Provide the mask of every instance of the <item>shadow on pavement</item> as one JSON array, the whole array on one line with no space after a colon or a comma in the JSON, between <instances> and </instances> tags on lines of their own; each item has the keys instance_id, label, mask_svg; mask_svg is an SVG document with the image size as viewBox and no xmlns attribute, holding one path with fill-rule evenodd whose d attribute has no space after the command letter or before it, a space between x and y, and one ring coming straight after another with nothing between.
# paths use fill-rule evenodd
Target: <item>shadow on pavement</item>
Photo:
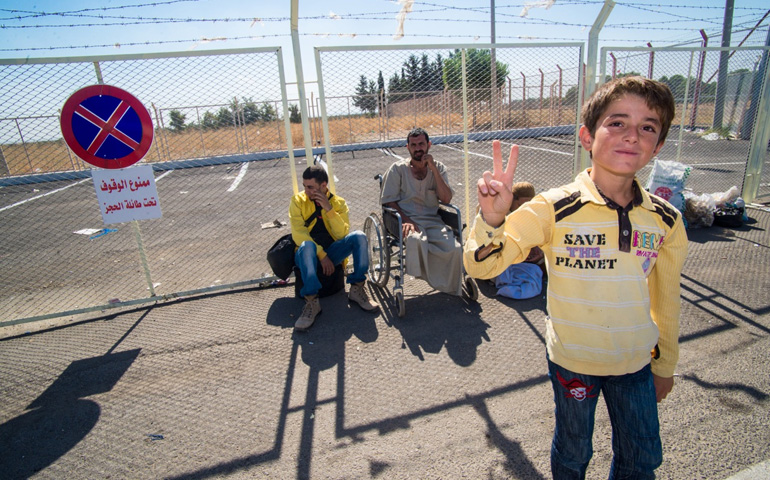
<instances>
[{"instance_id":1,"label":"shadow on pavement","mask_svg":"<svg viewBox=\"0 0 770 480\"><path fill-rule=\"evenodd\" d=\"M132 364L139 354L140 348L72 362L46 390L27 407L28 412L0 425L0 470L5 478L27 478L50 465L80 442L96 424L102 411L97 403L85 397L110 391Z\"/></svg>"}]
</instances>

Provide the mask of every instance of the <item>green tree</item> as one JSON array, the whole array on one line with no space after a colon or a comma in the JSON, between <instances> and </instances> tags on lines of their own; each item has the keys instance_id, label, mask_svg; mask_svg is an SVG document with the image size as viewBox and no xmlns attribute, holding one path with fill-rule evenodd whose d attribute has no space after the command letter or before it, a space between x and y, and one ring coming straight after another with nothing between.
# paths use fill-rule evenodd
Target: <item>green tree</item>
<instances>
[{"instance_id":1,"label":"green tree","mask_svg":"<svg viewBox=\"0 0 770 480\"><path fill-rule=\"evenodd\" d=\"M412 54L408 58L404 65L404 69L402 69L402 74L405 78L405 84L404 86L406 90L411 92L418 91L421 83L420 72L420 62L416 55Z\"/></svg>"},{"instance_id":2,"label":"green tree","mask_svg":"<svg viewBox=\"0 0 770 480\"><path fill-rule=\"evenodd\" d=\"M209 111L205 111L201 120L201 124L200 125L202 129L207 130L216 129L218 126L217 116Z\"/></svg>"},{"instance_id":3,"label":"green tree","mask_svg":"<svg viewBox=\"0 0 770 480\"><path fill-rule=\"evenodd\" d=\"M186 115L177 110L170 110L169 113L169 127L172 131L177 132L182 132L186 127L185 123Z\"/></svg>"},{"instance_id":4,"label":"green tree","mask_svg":"<svg viewBox=\"0 0 770 480\"><path fill-rule=\"evenodd\" d=\"M375 82L372 80L367 80L366 75L360 75L359 84L356 90L356 94L353 100L353 104L367 114L372 116L375 112L377 107L377 91Z\"/></svg>"},{"instance_id":5,"label":"green tree","mask_svg":"<svg viewBox=\"0 0 770 480\"><path fill-rule=\"evenodd\" d=\"M567 91L564 96L562 100L562 105L577 105L578 96L577 98L578 91L578 86L571 86Z\"/></svg>"},{"instance_id":6,"label":"green tree","mask_svg":"<svg viewBox=\"0 0 770 480\"><path fill-rule=\"evenodd\" d=\"M385 105L385 83L383 75L381 69L378 74L377 87L377 99L378 111L383 112Z\"/></svg>"},{"instance_id":7,"label":"green tree","mask_svg":"<svg viewBox=\"0 0 770 480\"><path fill-rule=\"evenodd\" d=\"M251 97L243 97L241 102L234 101L231 105L232 111L239 111L242 115L244 124L248 125L256 123L259 120L261 120L261 114L260 107L253 101Z\"/></svg>"},{"instance_id":8,"label":"green tree","mask_svg":"<svg viewBox=\"0 0 770 480\"><path fill-rule=\"evenodd\" d=\"M469 49L466 53L467 86L473 101L489 101L491 97L491 54L490 50ZM455 50L443 63L443 81L451 90L462 91L462 58L460 50ZM496 60L496 88L504 86L508 73L508 66Z\"/></svg>"},{"instance_id":9,"label":"green tree","mask_svg":"<svg viewBox=\"0 0 770 480\"><path fill-rule=\"evenodd\" d=\"M222 127L231 126L235 125L234 120L233 112L227 107L223 106L217 111L216 116L216 121L217 127Z\"/></svg>"},{"instance_id":10,"label":"green tree","mask_svg":"<svg viewBox=\"0 0 770 480\"><path fill-rule=\"evenodd\" d=\"M278 119L278 115L276 110L273 105L268 102L263 102L258 111L258 119L264 122L269 122L274 121Z\"/></svg>"},{"instance_id":11,"label":"green tree","mask_svg":"<svg viewBox=\"0 0 770 480\"><path fill-rule=\"evenodd\" d=\"M301 114L300 110L299 105L295 104L290 104L288 108L290 115L289 119L291 124L292 123L301 123L302 119L301 118Z\"/></svg>"}]
</instances>

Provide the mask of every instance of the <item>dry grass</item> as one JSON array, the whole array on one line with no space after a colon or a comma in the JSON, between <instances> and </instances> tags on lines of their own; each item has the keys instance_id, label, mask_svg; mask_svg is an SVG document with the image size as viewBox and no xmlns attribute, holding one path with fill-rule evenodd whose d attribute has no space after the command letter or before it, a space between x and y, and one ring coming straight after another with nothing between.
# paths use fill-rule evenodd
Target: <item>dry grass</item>
<instances>
[{"instance_id":1,"label":"dry grass","mask_svg":"<svg viewBox=\"0 0 770 480\"><path fill-rule=\"evenodd\" d=\"M248 125L240 128L232 127L203 131L194 128L178 133L157 129L152 147L145 158L146 162L155 162L270 151L286 150L286 135L282 121ZM329 129L332 145L402 139L414 126L421 126L429 130L433 136L463 133L463 118L461 113L436 112L402 116L380 117L376 116L334 117L329 120ZM13 175L87 169L91 168L69 151L62 139L55 141L2 145L2 154L8 168L8 175ZM498 123L493 129L490 111L470 111L468 121L470 131L479 131L569 124L574 122L576 112L564 106L559 113L557 109L500 110ZM714 109L714 104L701 104L698 109L697 124L710 124ZM322 145L323 133L320 119L315 118L309 123L314 146ZM304 137L302 124L291 124L293 148L304 148ZM678 114L673 123L678 126L681 120ZM684 124L690 123L689 109Z\"/></svg>"}]
</instances>

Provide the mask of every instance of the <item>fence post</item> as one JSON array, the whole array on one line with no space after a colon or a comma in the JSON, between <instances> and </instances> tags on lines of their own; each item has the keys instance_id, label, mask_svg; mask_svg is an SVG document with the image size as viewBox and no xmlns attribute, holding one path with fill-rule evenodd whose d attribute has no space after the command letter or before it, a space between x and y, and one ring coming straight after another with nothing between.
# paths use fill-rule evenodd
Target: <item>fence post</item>
<instances>
[{"instance_id":1,"label":"fence post","mask_svg":"<svg viewBox=\"0 0 770 480\"><path fill-rule=\"evenodd\" d=\"M98 61L94 61L93 63L98 84L102 84L104 83L101 70L100 65Z\"/></svg>"},{"instance_id":2,"label":"fence post","mask_svg":"<svg viewBox=\"0 0 770 480\"><path fill-rule=\"evenodd\" d=\"M348 116L349 130L349 135L350 143L354 143L353 137L353 133L351 115L350 101L350 97L348 95L347 99L348 113L347 118Z\"/></svg>"},{"instance_id":3,"label":"fence post","mask_svg":"<svg viewBox=\"0 0 770 480\"><path fill-rule=\"evenodd\" d=\"M559 93L558 97L559 99L557 108L558 114L558 119L557 124L561 124L562 121L561 116L562 112L563 84L563 71L561 67L557 65L559 72Z\"/></svg>"},{"instance_id":4,"label":"fence post","mask_svg":"<svg viewBox=\"0 0 770 480\"><path fill-rule=\"evenodd\" d=\"M714 114L712 125L713 129L721 129L723 121L725 97L726 97L728 82L728 65L730 54L727 49L720 50L720 57L718 69L718 75ZM722 33L721 47L730 47L731 43L731 38L733 14L733 0L726 0L725 10Z\"/></svg>"},{"instance_id":5,"label":"fence post","mask_svg":"<svg viewBox=\"0 0 770 480\"><path fill-rule=\"evenodd\" d=\"M307 165L311 166L313 161L312 142L306 100L304 78L301 57L298 28L298 0L291 0L291 15L290 26L292 41L299 99L300 108L301 108L304 142L306 154Z\"/></svg>"},{"instance_id":6,"label":"fence post","mask_svg":"<svg viewBox=\"0 0 770 480\"><path fill-rule=\"evenodd\" d=\"M320 113L325 145L327 171L329 178L329 187L332 193L336 193L336 184L334 180L334 166L331 145L331 140L328 121L328 113L326 109L326 101L324 83L321 67L320 56L320 52L316 47L315 52L315 56L317 71L317 78L319 93L319 97Z\"/></svg>"},{"instance_id":7,"label":"fence post","mask_svg":"<svg viewBox=\"0 0 770 480\"><path fill-rule=\"evenodd\" d=\"M204 137L203 137L202 133L203 129L199 113L199 108L197 105L195 108L197 121L198 129L202 147L203 155L206 156L205 145Z\"/></svg>"},{"instance_id":8,"label":"fence post","mask_svg":"<svg viewBox=\"0 0 770 480\"><path fill-rule=\"evenodd\" d=\"M298 194L298 187L294 153L293 138L292 134L287 92L282 51L280 46L276 53L277 57L283 110L284 122L284 126L286 133L287 151L290 167L291 182L294 194Z\"/></svg>"},{"instance_id":9,"label":"fence post","mask_svg":"<svg viewBox=\"0 0 770 480\"><path fill-rule=\"evenodd\" d=\"M730 114L729 125L733 124L735 117L736 110L738 109L738 104L745 79L746 73L739 73L738 85L737 85L732 107ZM738 126L737 131L740 132L740 126ZM742 111L740 116L742 117Z\"/></svg>"},{"instance_id":10,"label":"fence post","mask_svg":"<svg viewBox=\"0 0 770 480\"><path fill-rule=\"evenodd\" d=\"M700 33L703 39L703 48L700 59L698 70L696 76L696 80L693 103L693 108L691 116L690 128L694 130L697 118L697 112L702 81L703 72L705 64L706 52L705 48L707 47L708 42L708 38L704 30L701 28Z\"/></svg>"},{"instance_id":11,"label":"fence post","mask_svg":"<svg viewBox=\"0 0 770 480\"><path fill-rule=\"evenodd\" d=\"M467 89L466 50L464 47L461 51L462 92L463 96L463 135L464 167L465 208L465 215L467 219L469 209L469 167L468 163L469 159L468 148L468 108Z\"/></svg>"},{"instance_id":12,"label":"fence post","mask_svg":"<svg viewBox=\"0 0 770 480\"><path fill-rule=\"evenodd\" d=\"M605 22L615 5L614 0L605 0L604 6L597 17L589 33L588 50L587 54L584 89L583 96L583 102L591 96L595 90L597 85L596 76L596 69L599 38L599 34ZM590 166L591 162L587 151L583 150L580 156L578 170L581 171Z\"/></svg>"},{"instance_id":13,"label":"fence post","mask_svg":"<svg viewBox=\"0 0 770 480\"><path fill-rule=\"evenodd\" d=\"M538 68L538 69L540 73L540 95L539 102L538 119L540 123L544 123L542 121L543 97L544 89L544 74L542 70L543 69Z\"/></svg>"},{"instance_id":14,"label":"fence post","mask_svg":"<svg viewBox=\"0 0 770 480\"><path fill-rule=\"evenodd\" d=\"M553 84L551 85L550 90L549 109L550 113L549 117L550 121L550 125L552 126L556 124L554 117L555 111L554 113L555 107L554 102L556 101L555 97L556 86L559 80L554 80ZM559 101L560 104L560 98Z\"/></svg>"},{"instance_id":15,"label":"fence post","mask_svg":"<svg viewBox=\"0 0 770 480\"><path fill-rule=\"evenodd\" d=\"M522 121L523 125L527 125L526 118L526 103L527 99L526 92L526 77L523 72L520 72L523 80L522 93Z\"/></svg>"},{"instance_id":16,"label":"fence post","mask_svg":"<svg viewBox=\"0 0 770 480\"><path fill-rule=\"evenodd\" d=\"M586 64L586 77L583 100L587 100L593 93L596 87L596 68L599 38L599 34L605 22L615 5L614 0L606 0L589 33L588 48Z\"/></svg>"},{"instance_id":17,"label":"fence post","mask_svg":"<svg viewBox=\"0 0 770 480\"><path fill-rule=\"evenodd\" d=\"M767 149L767 146L770 141L770 106L770 68L768 68L767 55L768 53L766 49L763 55L764 71L764 80L760 83L763 87L760 95L752 136L743 188L742 196L747 203L753 202L757 197L762 175L762 169Z\"/></svg>"},{"instance_id":18,"label":"fence post","mask_svg":"<svg viewBox=\"0 0 770 480\"><path fill-rule=\"evenodd\" d=\"M690 60L685 88L683 103L681 111L680 126L678 134L677 151L676 160L679 161L681 157L682 142L684 126L685 121L684 118L687 111L687 104L689 96L690 79L691 75L692 67L694 56L694 50L690 56Z\"/></svg>"},{"instance_id":19,"label":"fence post","mask_svg":"<svg viewBox=\"0 0 770 480\"><path fill-rule=\"evenodd\" d=\"M151 103L155 116L155 123L156 127L159 131L160 135L156 135L157 142L153 142L156 147L156 152L158 156L158 162L162 161L162 153L160 147L161 142L162 144L165 137L165 133L162 127L162 122L158 112L158 110L154 103ZM167 159L169 161L167 149L166 147Z\"/></svg>"},{"instance_id":20,"label":"fence post","mask_svg":"<svg viewBox=\"0 0 770 480\"><path fill-rule=\"evenodd\" d=\"M0 175L10 175L10 169L7 163L2 147L2 145L0 145Z\"/></svg>"},{"instance_id":21,"label":"fence post","mask_svg":"<svg viewBox=\"0 0 770 480\"><path fill-rule=\"evenodd\" d=\"M242 148L240 134L238 126L238 110L239 108L237 98L238 97L234 97L233 102L232 116L233 122L234 133L236 138L236 142L238 153L242 153Z\"/></svg>"},{"instance_id":22,"label":"fence post","mask_svg":"<svg viewBox=\"0 0 770 480\"><path fill-rule=\"evenodd\" d=\"M281 137L281 128L280 121L277 121L276 124L278 140L278 144L276 147L280 149ZM276 113L276 115L279 110L278 104L279 102L278 101L274 101L274 108Z\"/></svg>"},{"instance_id":23,"label":"fence post","mask_svg":"<svg viewBox=\"0 0 770 480\"><path fill-rule=\"evenodd\" d=\"M614 80L616 78L617 70L617 60L615 56L611 51L609 55L612 59L612 71L611 78Z\"/></svg>"},{"instance_id":24,"label":"fence post","mask_svg":"<svg viewBox=\"0 0 770 480\"><path fill-rule=\"evenodd\" d=\"M30 173L34 173L34 168L33 168L29 154L26 143L19 124L18 118L14 119L25 153L29 166L30 170Z\"/></svg>"},{"instance_id":25,"label":"fence post","mask_svg":"<svg viewBox=\"0 0 770 480\"><path fill-rule=\"evenodd\" d=\"M654 50L652 50L652 46L650 42L648 42L647 45L651 50L649 55L648 72L648 77L649 79L653 79L654 66Z\"/></svg>"}]
</instances>

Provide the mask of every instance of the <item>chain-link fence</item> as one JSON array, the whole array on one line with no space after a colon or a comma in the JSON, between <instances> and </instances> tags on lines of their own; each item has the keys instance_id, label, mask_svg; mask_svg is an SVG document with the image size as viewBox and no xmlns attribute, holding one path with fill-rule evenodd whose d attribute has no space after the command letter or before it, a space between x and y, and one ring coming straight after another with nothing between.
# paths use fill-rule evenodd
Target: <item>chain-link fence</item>
<instances>
[{"instance_id":1,"label":"chain-link fence","mask_svg":"<svg viewBox=\"0 0 770 480\"><path fill-rule=\"evenodd\" d=\"M415 126L426 128L433 143L431 153L448 167L454 199L468 222L475 213L474 183L491 165L491 139L521 146L516 181L531 181L539 191L571 181L579 164L576 137L584 81L583 44L499 45L320 48L315 51L320 96L306 98L308 118L302 120L296 101L287 100L280 48L99 58L19 60L0 61L0 277L0 324L15 323L273 280L264 256L268 247L287 231L287 212L294 181L308 160L287 161L294 148L304 145L301 120L307 121L313 145L333 154L315 156L329 164L335 192L348 201L352 229L360 229L369 212L380 210L376 174L382 173L398 158L407 158L406 135ZM678 114L660 158L680 160L694 168L687 187L703 192L725 191L751 175L751 155L762 150L756 173L767 160L767 144L756 147L758 137L767 138L768 121L762 121L767 89L767 47L730 49L725 83L720 89L718 59L723 49L604 49L602 77L637 72L669 83L677 98ZM144 161L153 165L163 218L103 226L88 166L68 150L59 130L59 109L73 92L85 86L103 82L131 92L145 104L155 127L154 143ZM768 192L767 170L758 195ZM713 127L721 110L721 127Z\"/></svg>"},{"instance_id":2,"label":"chain-link fence","mask_svg":"<svg viewBox=\"0 0 770 480\"><path fill-rule=\"evenodd\" d=\"M371 211L379 211L377 186L372 179L376 173L382 173L398 158L407 158L406 137L411 128L422 127L430 134L433 145L431 154L447 166L455 194L452 201L460 207L466 220L475 214L475 197L467 194L466 186L473 184L483 171L491 168L491 140L498 139L509 145L514 142L520 144L522 156L516 179L531 181L541 190L571 180L574 168L575 130L578 119L582 44L516 45L497 44L469 46L407 46L395 48L320 48L316 50L316 60L321 86L322 106L325 110L330 144L356 144L355 148L381 148L382 155L365 157L351 166L335 167L333 171L339 177L338 192L344 196L350 192L367 192L353 215L360 221ZM335 155L333 161L336 166L352 159Z\"/></svg>"},{"instance_id":3,"label":"chain-link fence","mask_svg":"<svg viewBox=\"0 0 770 480\"><path fill-rule=\"evenodd\" d=\"M675 160L691 166L691 172L685 185L697 193L725 192L733 186L744 192L745 179L760 172L750 169L750 156L758 154L760 158L759 166L769 160L766 131L760 128L762 91L766 88L768 47L718 48L625 48L607 47L602 50L602 79L638 74L666 83L674 94L677 106L677 112L665 145L658 157L664 160ZM770 171L764 169L756 196L766 198L770 193ZM644 180L650 175L649 165L639 175Z\"/></svg>"},{"instance_id":4,"label":"chain-link fence","mask_svg":"<svg viewBox=\"0 0 770 480\"><path fill-rule=\"evenodd\" d=\"M249 284L272 276L263 257L266 244L287 230L269 228L286 221L287 202L293 191L288 160L285 82L280 48L229 51L28 61L6 61L0 64L0 141L3 170L0 180L0 263L0 309L3 321L36 318L174 296L181 292L204 291L223 285ZM107 83L132 93L146 106L155 126L153 145L143 161L153 164L162 215L160 219L104 226L87 166L67 149L59 127L59 110L70 95L86 85Z\"/></svg>"}]
</instances>

